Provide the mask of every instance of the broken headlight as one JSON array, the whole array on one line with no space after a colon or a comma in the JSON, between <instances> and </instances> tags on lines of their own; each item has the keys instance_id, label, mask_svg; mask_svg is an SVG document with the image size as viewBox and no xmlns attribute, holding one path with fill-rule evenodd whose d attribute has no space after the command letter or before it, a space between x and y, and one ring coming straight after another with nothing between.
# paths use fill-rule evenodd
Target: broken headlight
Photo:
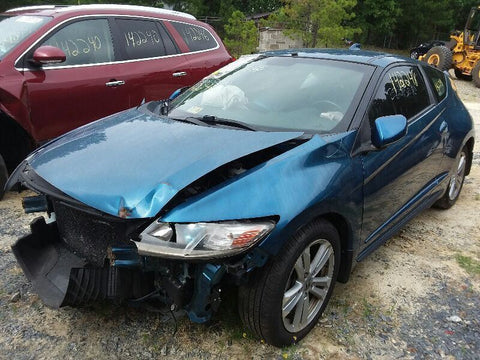
<instances>
[{"instance_id":1,"label":"broken headlight","mask_svg":"<svg viewBox=\"0 0 480 360\"><path fill-rule=\"evenodd\" d=\"M176 258L201 258L222 257L234 255L243 251L251 247L262 239L272 231L275 225L274 221L267 220L261 221L229 221L214 223L205 223L173 224L165 223L157 220L140 233L140 241L136 242L139 254L146 256L154 256Z\"/></svg>"}]
</instances>

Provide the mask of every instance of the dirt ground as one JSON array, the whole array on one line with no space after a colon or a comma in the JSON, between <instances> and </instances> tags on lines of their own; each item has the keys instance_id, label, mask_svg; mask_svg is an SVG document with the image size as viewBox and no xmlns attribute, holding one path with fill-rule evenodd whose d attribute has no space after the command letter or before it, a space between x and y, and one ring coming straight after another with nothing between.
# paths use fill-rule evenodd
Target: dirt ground
<instances>
[{"instance_id":1,"label":"dirt ground","mask_svg":"<svg viewBox=\"0 0 480 360\"><path fill-rule=\"evenodd\" d=\"M159 358L208 359L395 359L480 359L480 158L478 148L478 138L480 134L480 91L469 82L457 81L459 92L475 120L477 131L477 145L473 167L456 205L448 211L428 209L408 224L402 231L355 268L348 284L337 284L331 301L318 325L300 344L282 349L275 348L254 339L242 327L229 296L222 305L222 310L209 325L194 325L179 312L175 322L168 310L148 311L142 308L101 304L80 308L67 308L52 310L44 306L35 294L13 257L10 247L19 236L28 232L28 223L35 216L25 216L20 203L22 194L8 193L4 201L0 202L0 359L155 359Z\"/></svg>"}]
</instances>

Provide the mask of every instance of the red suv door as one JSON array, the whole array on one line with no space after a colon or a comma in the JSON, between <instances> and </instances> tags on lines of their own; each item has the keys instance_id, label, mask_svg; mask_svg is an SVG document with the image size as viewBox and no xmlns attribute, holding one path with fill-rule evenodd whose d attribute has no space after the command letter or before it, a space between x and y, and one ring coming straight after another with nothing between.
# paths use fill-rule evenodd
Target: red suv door
<instances>
[{"instance_id":1,"label":"red suv door","mask_svg":"<svg viewBox=\"0 0 480 360\"><path fill-rule=\"evenodd\" d=\"M116 59L108 18L87 18L68 23L55 31L37 46L48 45L54 46L64 50L66 57L66 61L58 64L46 65L40 68L31 68L25 72L25 82L28 93L30 108L30 114L36 139L40 141L52 138L93 120L97 119L125 108L124 104L126 100L119 89L121 83L117 83L120 74L118 65L112 62Z\"/></svg>"},{"instance_id":2,"label":"red suv door","mask_svg":"<svg viewBox=\"0 0 480 360\"><path fill-rule=\"evenodd\" d=\"M186 57L180 53L178 47L159 20L151 19L141 19L129 17L117 17L113 26L119 56L122 61L120 67L121 79L125 82L123 89L128 95L129 106L137 106L143 99L147 101L164 99L178 88L191 85L202 78L202 74L194 76L193 70L186 61Z\"/></svg>"}]
</instances>

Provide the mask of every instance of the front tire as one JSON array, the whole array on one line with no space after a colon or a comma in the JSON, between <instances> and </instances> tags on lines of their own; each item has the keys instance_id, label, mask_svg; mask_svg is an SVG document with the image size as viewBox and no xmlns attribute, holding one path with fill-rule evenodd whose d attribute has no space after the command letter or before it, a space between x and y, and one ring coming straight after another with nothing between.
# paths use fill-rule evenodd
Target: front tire
<instances>
[{"instance_id":1,"label":"front tire","mask_svg":"<svg viewBox=\"0 0 480 360\"><path fill-rule=\"evenodd\" d=\"M451 50L444 46L435 46L428 51L424 59L427 63L431 65L436 67L442 71L449 70L452 64L452 54Z\"/></svg>"},{"instance_id":2,"label":"front tire","mask_svg":"<svg viewBox=\"0 0 480 360\"><path fill-rule=\"evenodd\" d=\"M453 169L453 173L450 179L449 184L445 193L434 205L435 207L443 209L449 209L454 205L458 198L462 189L465 177L468 161L468 150L465 146L461 151Z\"/></svg>"},{"instance_id":3,"label":"front tire","mask_svg":"<svg viewBox=\"0 0 480 360\"><path fill-rule=\"evenodd\" d=\"M340 263L340 241L338 232L331 223L321 219L316 220L300 229L286 244L281 252L267 264L264 268L258 269L247 285L241 286L239 290L239 312L244 325L250 329L255 335L273 345L281 347L297 342L307 335L317 322L325 308L332 293L338 274Z\"/></svg>"},{"instance_id":4,"label":"front tire","mask_svg":"<svg viewBox=\"0 0 480 360\"><path fill-rule=\"evenodd\" d=\"M480 88L480 59L473 68L471 73L472 75L472 80L476 87Z\"/></svg>"}]
</instances>

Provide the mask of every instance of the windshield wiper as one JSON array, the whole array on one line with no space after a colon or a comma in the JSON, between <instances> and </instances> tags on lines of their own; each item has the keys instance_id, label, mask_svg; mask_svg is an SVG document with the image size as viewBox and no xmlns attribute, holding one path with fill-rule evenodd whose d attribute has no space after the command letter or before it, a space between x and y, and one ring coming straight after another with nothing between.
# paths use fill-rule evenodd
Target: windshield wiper
<instances>
[{"instance_id":1,"label":"windshield wiper","mask_svg":"<svg viewBox=\"0 0 480 360\"><path fill-rule=\"evenodd\" d=\"M185 120L196 120L204 123L210 125L214 125L218 124L223 125L230 126L243 129L252 131L256 131L257 130L253 127L249 125L239 121L225 118L221 118L211 115L205 115L201 117L186 117Z\"/></svg>"},{"instance_id":2,"label":"windshield wiper","mask_svg":"<svg viewBox=\"0 0 480 360\"><path fill-rule=\"evenodd\" d=\"M178 121L192 124L196 125L203 126L206 124L201 118L189 117L184 118L180 118L168 117L171 119Z\"/></svg>"}]
</instances>

